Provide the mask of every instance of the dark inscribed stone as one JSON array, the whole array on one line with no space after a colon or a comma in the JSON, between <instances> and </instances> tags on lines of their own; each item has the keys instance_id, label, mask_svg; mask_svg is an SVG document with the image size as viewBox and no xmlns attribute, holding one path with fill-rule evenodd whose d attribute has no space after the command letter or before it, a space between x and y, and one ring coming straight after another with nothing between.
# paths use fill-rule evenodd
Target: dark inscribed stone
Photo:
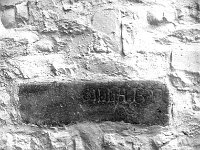
<instances>
[{"instance_id":1,"label":"dark inscribed stone","mask_svg":"<svg viewBox=\"0 0 200 150\"><path fill-rule=\"evenodd\" d=\"M153 81L128 81L96 82L90 82L85 82L54 83L43 84L41 83L35 84L25 84L19 86L19 95L20 109L22 120L26 123L41 125L58 125L67 124L85 121L93 121L97 122L104 121L123 121L127 123L151 125L167 125L168 121L169 92L165 84Z\"/></svg>"}]
</instances>

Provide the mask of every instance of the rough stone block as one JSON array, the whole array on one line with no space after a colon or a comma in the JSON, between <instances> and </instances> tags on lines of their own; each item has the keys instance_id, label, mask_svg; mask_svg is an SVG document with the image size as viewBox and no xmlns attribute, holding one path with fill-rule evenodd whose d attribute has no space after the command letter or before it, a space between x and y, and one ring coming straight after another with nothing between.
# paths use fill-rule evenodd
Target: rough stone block
<instances>
[{"instance_id":1,"label":"rough stone block","mask_svg":"<svg viewBox=\"0 0 200 150\"><path fill-rule=\"evenodd\" d=\"M28 24L32 24L31 25L36 27L36 30L41 31L39 32L43 31L44 27L44 16L42 12L42 10L38 4L39 3L35 3L34 1L29 1L27 4L28 9L29 13L29 19Z\"/></svg>"},{"instance_id":2,"label":"rough stone block","mask_svg":"<svg viewBox=\"0 0 200 150\"><path fill-rule=\"evenodd\" d=\"M109 149L124 150L129 150L133 149L137 150L142 149L150 149L149 147L145 147L145 145L139 140L138 139L138 138L134 136L135 137L131 137L127 136L125 137L119 134L113 133L108 133L104 135L103 139L104 143L103 141L103 146L105 149ZM133 143L135 144L132 144Z\"/></svg>"},{"instance_id":3,"label":"rough stone block","mask_svg":"<svg viewBox=\"0 0 200 150\"><path fill-rule=\"evenodd\" d=\"M17 17L23 19L28 20L28 12L27 3L26 2L16 5L17 13Z\"/></svg>"},{"instance_id":4,"label":"rough stone block","mask_svg":"<svg viewBox=\"0 0 200 150\"><path fill-rule=\"evenodd\" d=\"M173 51L172 56L172 66L175 68L173 69L182 70L193 72L199 72L200 70L200 53L199 51L195 51L191 50L192 51Z\"/></svg>"},{"instance_id":5,"label":"rough stone block","mask_svg":"<svg viewBox=\"0 0 200 150\"><path fill-rule=\"evenodd\" d=\"M39 50L39 51L46 52L52 52L53 50L53 46L54 48L53 42L47 39L43 39L35 43L35 48Z\"/></svg>"},{"instance_id":6,"label":"rough stone block","mask_svg":"<svg viewBox=\"0 0 200 150\"><path fill-rule=\"evenodd\" d=\"M119 18L119 12L116 10L108 9L104 9L106 10L100 10L95 13L94 14L92 18L91 17L92 23L92 27L96 30L102 33L107 35L108 36L112 39L112 43L117 47L115 51L118 52L120 51L121 52L122 43L121 42L121 30Z\"/></svg>"},{"instance_id":7,"label":"rough stone block","mask_svg":"<svg viewBox=\"0 0 200 150\"><path fill-rule=\"evenodd\" d=\"M154 6L151 6L150 10L147 13L147 20L150 25L157 26L167 23L172 22L170 23L174 22L174 21L176 18L174 9L169 6L167 7L156 6L158 5Z\"/></svg>"},{"instance_id":8,"label":"rough stone block","mask_svg":"<svg viewBox=\"0 0 200 150\"><path fill-rule=\"evenodd\" d=\"M116 32L121 32L119 31L120 27L118 18L117 13L115 10L102 10L97 12L96 12L93 17L92 20L92 24L95 29L104 33L108 35L115 33L113 34L119 34Z\"/></svg>"},{"instance_id":9,"label":"rough stone block","mask_svg":"<svg viewBox=\"0 0 200 150\"><path fill-rule=\"evenodd\" d=\"M135 39L134 35L135 37L134 33L135 35L134 29L131 23L123 21L122 22L122 37L123 51L124 55L128 55L133 53L135 49L134 48L135 46L134 45Z\"/></svg>"},{"instance_id":10,"label":"rough stone block","mask_svg":"<svg viewBox=\"0 0 200 150\"><path fill-rule=\"evenodd\" d=\"M163 83L152 81L131 81L95 82L89 81L87 82L51 83L45 84L34 84L36 83L23 84L19 86L19 99L21 115L23 122L41 125L59 125L85 121L93 121L97 122L102 121L123 121L129 123L136 124L157 125L155 124L166 125L168 121L168 111L169 99L167 87Z\"/></svg>"},{"instance_id":11,"label":"rough stone block","mask_svg":"<svg viewBox=\"0 0 200 150\"><path fill-rule=\"evenodd\" d=\"M199 92L200 91L200 87L199 83L200 79L200 74L197 72L181 71L176 71L172 73L171 73L169 77L170 77L170 80L173 86L177 88L179 90L195 92Z\"/></svg>"},{"instance_id":12,"label":"rough stone block","mask_svg":"<svg viewBox=\"0 0 200 150\"><path fill-rule=\"evenodd\" d=\"M42 55L28 56L16 57L12 59L9 60L9 63L16 67L14 68L19 68L19 69L21 73L24 78L31 78L29 79L44 77L48 78L48 77L53 75L58 72L56 71L60 68L67 68L65 61L62 55L60 54L51 54L49 55Z\"/></svg>"},{"instance_id":13,"label":"rough stone block","mask_svg":"<svg viewBox=\"0 0 200 150\"><path fill-rule=\"evenodd\" d=\"M15 4L23 2L25 0L1 0L0 3L0 5L5 6L14 6Z\"/></svg>"},{"instance_id":14,"label":"rough stone block","mask_svg":"<svg viewBox=\"0 0 200 150\"><path fill-rule=\"evenodd\" d=\"M57 23L59 29L61 33L69 35L80 35L85 33L86 31L87 33L91 32L91 29L84 25L80 24L76 21L64 20L59 20Z\"/></svg>"},{"instance_id":15,"label":"rough stone block","mask_svg":"<svg viewBox=\"0 0 200 150\"><path fill-rule=\"evenodd\" d=\"M1 20L3 25L4 25L5 28L11 28L15 26L15 12L14 8L12 8L4 10Z\"/></svg>"},{"instance_id":16,"label":"rough stone block","mask_svg":"<svg viewBox=\"0 0 200 150\"><path fill-rule=\"evenodd\" d=\"M27 49L28 41L25 39L24 39L17 41L13 40L15 39L9 38L4 38L0 40L0 57L5 57L3 58L17 56L22 55L26 55L27 53Z\"/></svg>"},{"instance_id":17,"label":"rough stone block","mask_svg":"<svg viewBox=\"0 0 200 150\"><path fill-rule=\"evenodd\" d=\"M173 37L174 37L178 39L180 42L189 43L199 43L200 41L200 30L198 29L186 29L182 30L179 30L175 31L171 34L168 36Z\"/></svg>"}]
</instances>

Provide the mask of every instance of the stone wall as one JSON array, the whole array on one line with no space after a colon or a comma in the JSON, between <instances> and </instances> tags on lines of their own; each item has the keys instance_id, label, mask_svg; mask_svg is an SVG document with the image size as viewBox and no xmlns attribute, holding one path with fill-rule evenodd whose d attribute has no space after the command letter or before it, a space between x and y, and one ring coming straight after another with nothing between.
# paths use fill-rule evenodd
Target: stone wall
<instances>
[{"instance_id":1,"label":"stone wall","mask_svg":"<svg viewBox=\"0 0 200 150\"><path fill-rule=\"evenodd\" d=\"M0 0L0 113L0 149L7 150L101 150L200 150L200 145L200 24L200 0L194 0L72 0ZM23 117L20 111L19 89L20 85L55 83L64 83L76 81L86 82L91 81L95 82L110 81L155 81L166 85L169 91L168 120L167 125L151 125L128 123L117 121L88 121L65 124L57 126L37 125L23 121ZM27 106L27 110L32 109Z\"/></svg>"}]
</instances>

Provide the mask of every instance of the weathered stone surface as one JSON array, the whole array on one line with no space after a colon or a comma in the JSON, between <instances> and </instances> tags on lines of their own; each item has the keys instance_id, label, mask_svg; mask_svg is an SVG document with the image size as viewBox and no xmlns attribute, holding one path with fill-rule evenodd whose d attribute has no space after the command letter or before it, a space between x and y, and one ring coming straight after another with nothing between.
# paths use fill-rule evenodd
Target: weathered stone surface
<instances>
[{"instance_id":1,"label":"weathered stone surface","mask_svg":"<svg viewBox=\"0 0 200 150\"><path fill-rule=\"evenodd\" d=\"M15 41L15 39L11 38L4 38L0 40L0 57L4 57L4 58L17 56L21 55L25 55L27 54L27 50L28 42L26 39L18 40L20 41Z\"/></svg>"},{"instance_id":2,"label":"weathered stone surface","mask_svg":"<svg viewBox=\"0 0 200 150\"><path fill-rule=\"evenodd\" d=\"M158 26L168 23L173 23L176 18L175 19L176 15L174 9L172 9L172 8L168 6L169 7L163 7L159 5L154 5L156 6L151 6L149 11L147 13L147 20L149 24L154 26Z\"/></svg>"},{"instance_id":3,"label":"weathered stone surface","mask_svg":"<svg viewBox=\"0 0 200 150\"><path fill-rule=\"evenodd\" d=\"M1 0L0 4L3 6L14 6L19 3L23 2L25 0Z\"/></svg>"},{"instance_id":4,"label":"weathered stone surface","mask_svg":"<svg viewBox=\"0 0 200 150\"><path fill-rule=\"evenodd\" d=\"M46 59L38 60L31 60L32 57L28 57L28 59L25 58L26 60L18 58L18 59L9 60L10 62L14 68L18 68L20 71L24 79L25 78L34 78L44 76L48 76L48 73L50 76L51 72L50 68L47 64L47 60ZM11 70L12 70L12 68L8 69ZM25 62L27 63L24 63Z\"/></svg>"},{"instance_id":5,"label":"weathered stone surface","mask_svg":"<svg viewBox=\"0 0 200 150\"><path fill-rule=\"evenodd\" d=\"M27 3L25 2L22 3L17 5L16 6L16 17L18 24L21 23L22 24L26 24L26 22L27 22L29 18L28 13Z\"/></svg>"},{"instance_id":6,"label":"weathered stone surface","mask_svg":"<svg viewBox=\"0 0 200 150\"><path fill-rule=\"evenodd\" d=\"M50 40L47 39L43 39L35 43L35 48L40 51L43 52L52 52L54 47L54 43Z\"/></svg>"},{"instance_id":7,"label":"weathered stone surface","mask_svg":"<svg viewBox=\"0 0 200 150\"><path fill-rule=\"evenodd\" d=\"M53 32L59 31L58 30L58 29L55 22L54 23L54 19L51 19L55 17L50 17L46 19L45 20L44 24L45 28L43 30L44 33ZM45 15L45 12L42 13Z\"/></svg>"},{"instance_id":8,"label":"weathered stone surface","mask_svg":"<svg viewBox=\"0 0 200 150\"><path fill-rule=\"evenodd\" d=\"M187 91L196 92L200 92L200 84L199 86L200 74L198 72L182 71L176 71L170 74L170 80L173 86L177 88L178 90Z\"/></svg>"},{"instance_id":9,"label":"weathered stone surface","mask_svg":"<svg viewBox=\"0 0 200 150\"><path fill-rule=\"evenodd\" d=\"M56 76L62 74L67 74L74 69L75 69L76 65L72 65L68 63L67 62L64 58L64 56L59 54L55 55L56 54L51 54L49 55L39 55L23 57L16 57L12 59L9 60L9 65L10 63L13 67L10 67L9 70L13 70L10 72L12 72L16 70L13 68L18 68L21 73L21 74L23 77L24 78L31 78L29 79L36 78L45 77Z\"/></svg>"},{"instance_id":10,"label":"weathered stone surface","mask_svg":"<svg viewBox=\"0 0 200 150\"><path fill-rule=\"evenodd\" d=\"M199 43L200 41L200 30L198 29L183 29L185 30L180 30L176 31L169 35L170 36L174 37L181 41L181 42L188 43Z\"/></svg>"},{"instance_id":11,"label":"weathered stone surface","mask_svg":"<svg viewBox=\"0 0 200 150\"><path fill-rule=\"evenodd\" d=\"M57 22L59 29L60 32L64 34L71 35L80 35L85 33L83 32L91 32L91 29L84 25L80 24L79 23L75 21L65 20L61 20Z\"/></svg>"},{"instance_id":12,"label":"weathered stone surface","mask_svg":"<svg viewBox=\"0 0 200 150\"><path fill-rule=\"evenodd\" d=\"M4 89L6 88L1 87L0 92L1 96L0 94L0 126L6 125L9 124L13 123L11 121L11 119L9 113L7 110L9 108L10 102L10 97L9 93ZM2 107L4 106L8 107L6 108Z\"/></svg>"},{"instance_id":13,"label":"weathered stone surface","mask_svg":"<svg viewBox=\"0 0 200 150\"><path fill-rule=\"evenodd\" d=\"M159 134L154 137L153 136L152 142L152 146L153 144L154 149L161 149L165 150L170 149L174 149L172 148L177 149L178 147L178 142L176 138L173 137L175 136L173 132L167 131L169 132L166 132Z\"/></svg>"},{"instance_id":14,"label":"weathered stone surface","mask_svg":"<svg viewBox=\"0 0 200 150\"><path fill-rule=\"evenodd\" d=\"M183 70L191 72L199 72L200 68L200 53L199 51L195 51L191 50L192 51L187 50L181 51L182 50L177 50L176 52L176 50L172 52L172 67L173 65L174 69Z\"/></svg>"},{"instance_id":15,"label":"weathered stone surface","mask_svg":"<svg viewBox=\"0 0 200 150\"><path fill-rule=\"evenodd\" d=\"M1 18L2 24L3 24L5 28L10 28L15 27L15 9L13 8L8 9L4 10L3 14Z\"/></svg>"},{"instance_id":16,"label":"weathered stone surface","mask_svg":"<svg viewBox=\"0 0 200 150\"><path fill-rule=\"evenodd\" d=\"M29 132L24 132L22 129L21 131L11 132L1 132L0 143L1 143L0 148L7 149L25 149L29 150L34 149L38 149L42 150L47 149L51 149L53 148L50 139L49 141L49 137L48 133L46 133L42 131L32 131L28 133Z\"/></svg>"},{"instance_id":17,"label":"weathered stone surface","mask_svg":"<svg viewBox=\"0 0 200 150\"><path fill-rule=\"evenodd\" d=\"M108 36L106 36L99 34L94 34L93 36L93 40L91 46L90 44L88 48L91 53L109 53L113 50L117 49L117 48L112 41Z\"/></svg>"},{"instance_id":18,"label":"weathered stone surface","mask_svg":"<svg viewBox=\"0 0 200 150\"><path fill-rule=\"evenodd\" d=\"M120 27L119 21L119 17L118 14L120 13L115 10L109 9L104 9L106 10L101 10L96 12L93 17L92 20L92 24L95 29L100 31L104 33L109 35L114 34L116 34L117 35L119 31Z\"/></svg>"},{"instance_id":19,"label":"weathered stone surface","mask_svg":"<svg viewBox=\"0 0 200 150\"><path fill-rule=\"evenodd\" d=\"M133 55L133 57L129 59L126 59L126 64L128 64L134 68L133 70L136 70L139 77L142 78L151 80L155 78L161 77L166 75L169 69L169 63L167 59L168 55L167 53L163 53L161 54L158 52L153 53L149 52L149 53L144 51L140 51ZM135 73L133 71L129 73ZM132 75L135 76L134 74Z\"/></svg>"},{"instance_id":20,"label":"weathered stone surface","mask_svg":"<svg viewBox=\"0 0 200 150\"><path fill-rule=\"evenodd\" d=\"M104 141L103 144L103 148L107 149L120 150L128 150L137 149L135 150L139 149L146 148L145 146L141 144L141 141L134 137L125 137L121 135L114 133L107 133L109 134L105 134L103 140Z\"/></svg>"},{"instance_id":21,"label":"weathered stone surface","mask_svg":"<svg viewBox=\"0 0 200 150\"><path fill-rule=\"evenodd\" d=\"M91 60L89 60L89 63L87 63L83 62L82 64L84 65L85 69L91 72L98 74L105 74L110 76L121 75L128 75L128 72L130 72L134 70L131 66L125 65L122 63L116 63L112 61L107 60L103 59L95 58Z\"/></svg>"},{"instance_id":22,"label":"weathered stone surface","mask_svg":"<svg viewBox=\"0 0 200 150\"><path fill-rule=\"evenodd\" d=\"M69 54L72 56L79 56L77 57L84 56L88 56L90 52L89 46L90 46L93 40L93 34L87 31L82 30L80 29L79 35L77 35L73 38L71 38L71 40L68 44L67 42L66 48L65 48L61 46L66 46L61 44L58 48L64 49L62 50L64 51L69 51ZM70 34L70 36L74 36L74 35L76 31L74 33ZM62 40L64 41L67 39Z\"/></svg>"},{"instance_id":23,"label":"weathered stone surface","mask_svg":"<svg viewBox=\"0 0 200 150\"><path fill-rule=\"evenodd\" d=\"M135 36L136 32L133 30L135 30L132 24L132 22L130 22L124 19L122 19L122 32L121 30L122 34L122 46L123 54L126 55L126 56L131 54L135 52L135 48L134 50L135 44L134 46L135 40Z\"/></svg>"},{"instance_id":24,"label":"weathered stone surface","mask_svg":"<svg viewBox=\"0 0 200 150\"><path fill-rule=\"evenodd\" d=\"M200 26L199 0L114 0L0 0L0 113L0 150L18 149L59 150L63 149L72 150L159 150L199 150L200 141L200 74L199 70ZM161 91L156 87L165 88L165 83L169 89L170 105L160 95ZM115 94L115 98L120 101L108 101L109 90ZM141 105L137 103L143 95L147 100L147 104ZM137 81L124 91L123 87L129 83L124 80ZM135 92L135 102L127 101L130 94ZM21 96L15 89L15 84L19 85ZM149 98L149 91L153 91L153 99ZM28 92L31 88L39 91L34 93ZM161 81L153 82L144 83L148 80ZM85 98L79 98L85 91ZM45 125L54 125L53 128ZM27 94L22 93L27 90ZM159 113L160 109L164 113ZM121 89L120 93L117 88ZM108 83L105 81L113 81ZM100 97L98 93L100 89ZM44 125L39 127L36 125ZM54 81L59 83L52 83Z\"/></svg>"},{"instance_id":25,"label":"weathered stone surface","mask_svg":"<svg viewBox=\"0 0 200 150\"><path fill-rule=\"evenodd\" d=\"M28 23L32 25L33 26L35 26L36 30L41 31L43 31L44 27L45 29L44 24L44 16L41 9L40 8L37 2L31 1L30 0L27 4L27 5L29 12L29 17L30 15Z\"/></svg>"},{"instance_id":26,"label":"weathered stone surface","mask_svg":"<svg viewBox=\"0 0 200 150\"><path fill-rule=\"evenodd\" d=\"M22 119L25 123L31 123L41 125L53 125L66 124L84 121L104 121L108 120L113 121L122 121L130 123L153 125L154 124L166 125L168 121L168 107L169 103L168 90L164 84L157 82L128 81L126 82L107 82L103 83L89 82L84 83L84 82L60 84L28 84L19 86L19 94L20 108Z\"/></svg>"},{"instance_id":27,"label":"weathered stone surface","mask_svg":"<svg viewBox=\"0 0 200 150\"><path fill-rule=\"evenodd\" d=\"M121 42L121 38L120 23L119 14L120 14L118 10L110 9L106 9L104 10L99 10L96 12L94 14L91 19L92 27L96 30L105 34L111 38L112 39L112 43L118 48L115 48L115 51L119 53L120 52L121 52L122 43Z\"/></svg>"}]
</instances>

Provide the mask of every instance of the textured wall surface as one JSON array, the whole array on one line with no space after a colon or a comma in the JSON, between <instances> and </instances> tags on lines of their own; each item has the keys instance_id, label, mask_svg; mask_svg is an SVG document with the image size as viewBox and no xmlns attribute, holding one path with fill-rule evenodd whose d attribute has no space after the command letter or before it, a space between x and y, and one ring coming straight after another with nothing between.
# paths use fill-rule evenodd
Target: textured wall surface
<instances>
[{"instance_id":1,"label":"textured wall surface","mask_svg":"<svg viewBox=\"0 0 200 150\"><path fill-rule=\"evenodd\" d=\"M200 145L200 0L194 0L0 0L0 149L5 150L123 150L200 150ZM168 111L169 122L166 126L156 125L150 126L111 121L99 122L84 122L59 126L39 126L23 122L19 109L20 105L19 96L19 85L33 83L43 83L81 81L94 81L98 82L103 80L111 81L132 80L147 80L158 81L166 85L169 91L169 104Z\"/></svg>"}]
</instances>

